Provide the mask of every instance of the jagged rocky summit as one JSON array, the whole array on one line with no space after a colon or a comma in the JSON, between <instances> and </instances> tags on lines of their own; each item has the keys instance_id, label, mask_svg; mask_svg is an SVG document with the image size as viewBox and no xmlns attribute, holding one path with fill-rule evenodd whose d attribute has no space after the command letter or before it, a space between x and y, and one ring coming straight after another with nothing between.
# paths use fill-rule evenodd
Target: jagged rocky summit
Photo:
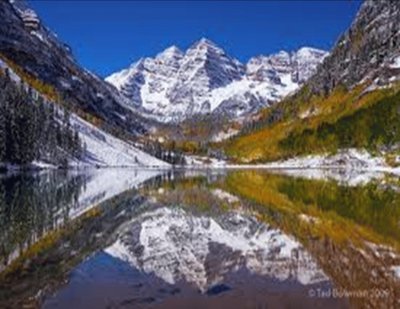
<instances>
[{"instance_id":1,"label":"jagged rocky summit","mask_svg":"<svg viewBox=\"0 0 400 309\"><path fill-rule=\"evenodd\" d=\"M144 115L162 122L178 122L198 114L207 114L224 115L235 118L254 113L280 99L299 88L313 73L326 56L328 52L308 47L304 47L295 52L290 53L283 51L270 56L260 56L252 58L245 64L230 56L220 47L210 40L202 38L184 52L175 46L171 46L153 58L143 58L133 64L128 68L113 74L105 80L113 84L128 101Z\"/></svg>"}]
</instances>

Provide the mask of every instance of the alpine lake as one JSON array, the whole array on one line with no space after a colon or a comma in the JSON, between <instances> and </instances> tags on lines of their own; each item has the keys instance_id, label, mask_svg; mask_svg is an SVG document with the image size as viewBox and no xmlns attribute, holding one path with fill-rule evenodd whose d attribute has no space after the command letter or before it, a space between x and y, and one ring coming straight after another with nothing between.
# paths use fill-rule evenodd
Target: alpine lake
<instances>
[{"instance_id":1,"label":"alpine lake","mask_svg":"<svg viewBox=\"0 0 400 309\"><path fill-rule=\"evenodd\" d=\"M390 175L337 170L187 169L164 170L148 169L90 169L79 171L49 171L0 174L0 308L192 308L400 308L400 180Z\"/></svg>"}]
</instances>

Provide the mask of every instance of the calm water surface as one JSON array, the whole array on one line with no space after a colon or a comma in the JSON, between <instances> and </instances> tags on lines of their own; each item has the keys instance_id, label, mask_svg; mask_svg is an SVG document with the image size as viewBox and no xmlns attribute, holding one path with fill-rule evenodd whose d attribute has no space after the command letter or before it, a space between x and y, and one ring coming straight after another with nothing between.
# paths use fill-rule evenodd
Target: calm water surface
<instances>
[{"instance_id":1,"label":"calm water surface","mask_svg":"<svg viewBox=\"0 0 400 309\"><path fill-rule=\"evenodd\" d=\"M0 308L208 308L329 308L400 308L400 181L387 175L345 173L338 171L298 171L226 170L206 171L181 170L175 171L105 169L68 172L63 171L22 174L0 175Z\"/></svg>"}]
</instances>

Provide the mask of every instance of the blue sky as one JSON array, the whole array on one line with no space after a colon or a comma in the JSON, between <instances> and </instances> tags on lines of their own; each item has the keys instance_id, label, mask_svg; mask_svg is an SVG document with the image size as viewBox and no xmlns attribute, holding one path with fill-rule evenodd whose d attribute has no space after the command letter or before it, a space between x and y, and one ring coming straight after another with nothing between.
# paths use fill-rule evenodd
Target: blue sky
<instances>
[{"instance_id":1,"label":"blue sky","mask_svg":"<svg viewBox=\"0 0 400 309\"><path fill-rule=\"evenodd\" d=\"M231 55L244 62L253 56L272 53L281 50L295 50L302 46L310 46L329 50L341 33L347 29L354 17L360 5L360 0L292 1L133 1L59 0L55 1L43 0L29 0L30 5L34 8L46 25L56 32L61 39L72 47L75 56L82 65L102 76L106 76L113 72L124 68L141 57L152 56L171 45L176 45L182 49L186 49L195 41L203 37L207 37L222 47Z\"/></svg>"}]
</instances>

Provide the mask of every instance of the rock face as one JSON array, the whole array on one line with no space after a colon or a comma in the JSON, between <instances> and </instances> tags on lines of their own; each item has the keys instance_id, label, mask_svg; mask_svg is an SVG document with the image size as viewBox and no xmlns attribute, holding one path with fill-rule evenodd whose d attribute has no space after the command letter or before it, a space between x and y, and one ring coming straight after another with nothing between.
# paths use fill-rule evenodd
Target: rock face
<instances>
[{"instance_id":1,"label":"rock face","mask_svg":"<svg viewBox=\"0 0 400 309\"><path fill-rule=\"evenodd\" d=\"M279 82L281 76L285 74L290 74L290 78L294 83L301 84L308 80L315 71L317 67L328 54L324 51L307 47L303 47L296 52L290 54L290 53L283 51L271 56L261 56L250 59L249 63L247 65L247 74L252 79L263 81L269 80L272 82Z\"/></svg>"},{"instance_id":2,"label":"rock face","mask_svg":"<svg viewBox=\"0 0 400 309\"><path fill-rule=\"evenodd\" d=\"M35 12L28 8L24 0L1 0L0 5L0 54L20 67L31 76L55 88L64 100L73 105L77 106L85 111L102 119L109 125L114 125L134 133L141 133L147 130L142 118L125 105L125 98L118 93L113 87L85 69L81 68L75 60L69 47L58 39L56 35L49 30L43 25Z\"/></svg>"},{"instance_id":3,"label":"rock face","mask_svg":"<svg viewBox=\"0 0 400 309\"><path fill-rule=\"evenodd\" d=\"M338 41L336 45L330 54L319 68L316 74L310 79L309 84L314 93L329 93L333 88L339 84L351 88L362 82L371 81L377 86L387 84L398 79L400 71L400 1L394 0L366 0L362 5L354 21L349 29Z\"/></svg>"},{"instance_id":4,"label":"rock face","mask_svg":"<svg viewBox=\"0 0 400 309\"><path fill-rule=\"evenodd\" d=\"M183 209L163 207L146 213L131 221L115 243L105 250L108 254L127 262L140 270L158 277L171 284L183 281L191 284L203 291L216 284L220 283L226 275L243 267L254 274L268 277L274 280L298 282L303 285L308 285L329 280L313 259L298 242L280 231L258 222L255 218L241 213L227 213L218 217L194 216Z\"/></svg>"},{"instance_id":5,"label":"rock face","mask_svg":"<svg viewBox=\"0 0 400 309\"><path fill-rule=\"evenodd\" d=\"M323 51L305 47L296 52L288 53L283 51L275 55L269 56L261 56L250 59L247 65L243 65L237 60L231 57L221 48L209 40L204 38L193 44L185 53L175 46L168 48L154 58L141 59L129 68L110 76L106 80L115 86L130 102L132 106L140 109L145 116L164 122L178 122L197 114L207 114L226 115L232 117L240 117L257 111L297 89L312 75L327 53Z\"/></svg>"}]
</instances>

